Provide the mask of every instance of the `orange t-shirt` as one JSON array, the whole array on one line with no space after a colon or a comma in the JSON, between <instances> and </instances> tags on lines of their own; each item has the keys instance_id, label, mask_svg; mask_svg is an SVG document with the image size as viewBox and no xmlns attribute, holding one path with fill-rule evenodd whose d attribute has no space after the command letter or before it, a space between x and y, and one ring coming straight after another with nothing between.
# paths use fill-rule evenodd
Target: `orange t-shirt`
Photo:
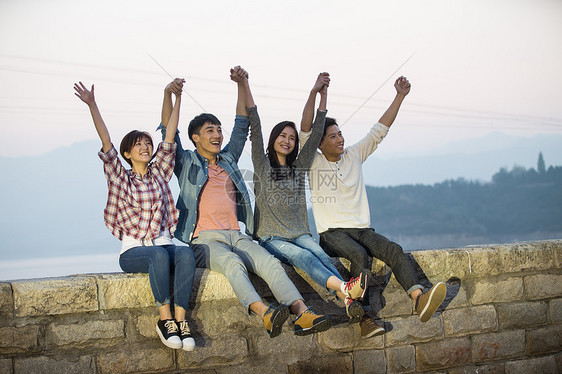
<instances>
[{"instance_id":1,"label":"orange t-shirt","mask_svg":"<svg viewBox=\"0 0 562 374\"><path fill-rule=\"evenodd\" d=\"M208 164L208 179L200 195L197 224L192 238L197 237L201 231L216 230L240 230L237 218L236 189L231 179L226 171L217 164Z\"/></svg>"}]
</instances>

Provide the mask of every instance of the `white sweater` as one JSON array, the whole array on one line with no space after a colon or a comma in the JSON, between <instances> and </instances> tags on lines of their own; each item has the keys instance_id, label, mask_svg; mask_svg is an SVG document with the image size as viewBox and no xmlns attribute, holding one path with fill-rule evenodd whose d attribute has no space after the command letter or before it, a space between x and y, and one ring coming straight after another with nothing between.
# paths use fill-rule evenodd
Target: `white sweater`
<instances>
[{"instance_id":1,"label":"white sweater","mask_svg":"<svg viewBox=\"0 0 562 374\"><path fill-rule=\"evenodd\" d=\"M378 122L370 130L364 138L357 143L345 149L338 162L329 162L321 152L317 152L309 172L309 184L313 212L318 233L321 233L331 228L365 228L370 227L370 211L362 171L362 164L388 133L389 128ZM299 142L302 146L308 139L311 132L301 132L299 136Z\"/></svg>"}]
</instances>

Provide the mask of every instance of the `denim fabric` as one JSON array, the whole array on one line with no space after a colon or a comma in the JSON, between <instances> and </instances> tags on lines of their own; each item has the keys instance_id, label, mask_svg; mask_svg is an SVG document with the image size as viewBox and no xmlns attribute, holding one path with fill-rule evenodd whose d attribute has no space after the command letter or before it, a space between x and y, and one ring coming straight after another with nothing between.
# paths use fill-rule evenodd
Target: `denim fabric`
<instances>
[{"instance_id":1,"label":"denim fabric","mask_svg":"<svg viewBox=\"0 0 562 374\"><path fill-rule=\"evenodd\" d=\"M119 263L122 270L127 273L148 273L152 291L158 306L169 304L171 295L170 290L171 271L174 271L174 304L188 310L190 297L192 289L196 263L194 254L191 248L183 246L166 245L164 246L141 246L132 248L122 253L119 258Z\"/></svg>"},{"instance_id":2,"label":"denim fabric","mask_svg":"<svg viewBox=\"0 0 562 374\"><path fill-rule=\"evenodd\" d=\"M314 240L309 234L299 236L295 239L287 239L271 236L260 240L260 244L276 257L282 261L306 272L314 282L325 288L329 277L334 276L343 281L343 279L335 267L331 259Z\"/></svg>"},{"instance_id":3,"label":"denim fabric","mask_svg":"<svg viewBox=\"0 0 562 374\"><path fill-rule=\"evenodd\" d=\"M356 277L364 270L369 271L369 257L374 257L386 263L391 269L399 283L404 289L409 294L416 289L421 289L413 269L410 263L406 257L400 245L375 232L372 228L359 229L353 228L338 228L336 229L330 229L320 234L320 245L325 250L328 255L346 258L351 262L351 276ZM369 301L368 290L363 300L363 305L367 306Z\"/></svg>"},{"instance_id":4,"label":"denim fabric","mask_svg":"<svg viewBox=\"0 0 562 374\"><path fill-rule=\"evenodd\" d=\"M176 205L179 211L179 218L174 236L184 242L189 244L196 226L199 196L208 178L208 160L194 151L183 149L178 131L175 137L177 147L174 173L178 179L180 190ZM229 143L217 154L217 164L225 170L232 180L237 190L237 218L245 224L247 234L252 235L254 227L252 208L250 202L251 200L242 174L238 167L237 162L241 155L248 135L249 127L248 117L236 115L234 127L231 134ZM157 128L162 131L163 139L167 130L161 125Z\"/></svg>"},{"instance_id":5,"label":"denim fabric","mask_svg":"<svg viewBox=\"0 0 562 374\"><path fill-rule=\"evenodd\" d=\"M268 285L277 300L281 304L289 306L302 297L285 272L279 260L273 256L249 237L233 230L212 230L201 232L198 237L193 240L191 244L197 259L197 266L206 267L225 275L242 305L247 309L253 303L262 300L256 291L248 276L248 270L260 276Z\"/></svg>"}]
</instances>

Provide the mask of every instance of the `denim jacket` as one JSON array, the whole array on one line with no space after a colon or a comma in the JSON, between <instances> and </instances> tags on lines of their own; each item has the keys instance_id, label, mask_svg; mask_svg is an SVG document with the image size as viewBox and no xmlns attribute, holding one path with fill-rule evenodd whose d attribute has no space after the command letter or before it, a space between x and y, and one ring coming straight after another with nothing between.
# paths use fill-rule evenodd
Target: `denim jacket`
<instances>
[{"instance_id":1,"label":"denim jacket","mask_svg":"<svg viewBox=\"0 0 562 374\"><path fill-rule=\"evenodd\" d=\"M178 180L180 190L176 206L179 211L179 217L175 237L186 243L190 242L197 223L198 213L197 211L201 192L208 178L208 160L195 151L185 150L182 146L178 131L175 137L177 148L174 172ZM217 164L225 170L232 180L237 190L237 219L246 225L246 234L252 235L254 227L250 196L242 175L238 167L237 162L241 155L248 135L249 127L249 121L247 116L237 115L229 143L217 154ZM165 128L161 125L157 128L162 131L162 136L165 137Z\"/></svg>"}]
</instances>

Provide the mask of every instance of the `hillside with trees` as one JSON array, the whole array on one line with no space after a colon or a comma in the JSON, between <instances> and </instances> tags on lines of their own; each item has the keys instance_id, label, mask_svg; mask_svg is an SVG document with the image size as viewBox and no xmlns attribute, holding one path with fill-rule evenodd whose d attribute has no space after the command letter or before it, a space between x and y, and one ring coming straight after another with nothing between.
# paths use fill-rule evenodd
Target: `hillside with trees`
<instances>
[{"instance_id":1,"label":"hillside with trees","mask_svg":"<svg viewBox=\"0 0 562 374\"><path fill-rule=\"evenodd\" d=\"M371 214L371 225L378 232L400 243L406 249L437 248L504 242L562 238L562 166L546 166L541 152L535 169L515 166L510 170L503 168L493 175L492 181L486 183L461 179L449 180L431 185L407 185L388 187L377 187L367 186L367 191Z\"/></svg>"}]
</instances>

